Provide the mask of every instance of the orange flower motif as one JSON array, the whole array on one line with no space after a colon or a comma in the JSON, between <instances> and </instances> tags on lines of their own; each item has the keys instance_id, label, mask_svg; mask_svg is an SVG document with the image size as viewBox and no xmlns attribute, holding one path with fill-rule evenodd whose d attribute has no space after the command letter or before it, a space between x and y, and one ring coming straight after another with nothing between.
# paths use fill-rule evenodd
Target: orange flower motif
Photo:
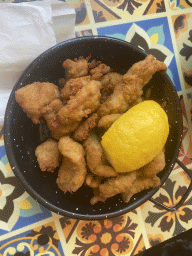
<instances>
[{"instance_id":1,"label":"orange flower motif","mask_svg":"<svg viewBox=\"0 0 192 256\"><path fill-rule=\"evenodd\" d=\"M72 253L83 256L92 256L96 255L107 256L121 255L122 253L125 255L131 251L133 247L133 239L135 235L135 231L137 224L132 222L131 217L124 215L113 219L97 221L83 221L78 225L77 230L76 246Z\"/></svg>"}]
</instances>

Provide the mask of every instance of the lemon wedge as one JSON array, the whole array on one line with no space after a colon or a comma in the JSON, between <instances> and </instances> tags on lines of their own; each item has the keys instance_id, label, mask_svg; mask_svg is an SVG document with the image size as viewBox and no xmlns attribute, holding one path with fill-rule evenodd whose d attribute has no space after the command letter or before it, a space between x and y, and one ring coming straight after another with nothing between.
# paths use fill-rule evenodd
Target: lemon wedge
<instances>
[{"instance_id":1,"label":"lemon wedge","mask_svg":"<svg viewBox=\"0 0 192 256\"><path fill-rule=\"evenodd\" d=\"M105 151L107 157L109 161L117 172L128 172L136 170L142 167L153 160L162 150L165 145L169 132L169 127L168 118L166 113L160 105L156 102L152 100L146 100L136 105L130 109L115 121L111 127L106 131L102 138L101 143Z\"/></svg>"}]
</instances>

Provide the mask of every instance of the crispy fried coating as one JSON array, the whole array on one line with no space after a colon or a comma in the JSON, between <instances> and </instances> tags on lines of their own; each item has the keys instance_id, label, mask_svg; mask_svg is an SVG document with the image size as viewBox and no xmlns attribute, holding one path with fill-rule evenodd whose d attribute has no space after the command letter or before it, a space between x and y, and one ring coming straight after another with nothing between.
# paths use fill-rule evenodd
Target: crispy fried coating
<instances>
[{"instance_id":1,"label":"crispy fried coating","mask_svg":"<svg viewBox=\"0 0 192 256\"><path fill-rule=\"evenodd\" d=\"M122 79L123 76L120 74L116 72L110 72L103 76L101 80L102 84L101 95L101 103L105 102L108 97L113 93L114 89L117 84L121 83Z\"/></svg>"},{"instance_id":2,"label":"crispy fried coating","mask_svg":"<svg viewBox=\"0 0 192 256\"><path fill-rule=\"evenodd\" d=\"M89 69L92 69L96 67L100 64L101 64L101 61L96 61L94 58L92 61L88 63ZM88 59L90 59L91 56L87 58Z\"/></svg>"},{"instance_id":3,"label":"crispy fried coating","mask_svg":"<svg viewBox=\"0 0 192 256\"><path fill-rule=\"evenodd\" d=\"M42 114L46 122L51 134L51 137L58 140L62 137L70 134L77 128L79 124L78 122L74 122L73 125L64 125L60 123L58 118L57 115L58 111L63 107L63 104L61 100L57 99L53 101L50 104L42 108Z\"/></svg>"},{"instance_id":4,"label":"crispy fried coating","mask_svg":"<svg viewBox=\"0 0 192 256\"><path fill-rule=\"evenodd\" d=\"M152 55L148 55L144 60L134 64L127 72L123 77L121 84L117 85L114 90L113 94L111 94L103 104L102 104L97 113L101 117L105 115L118 113L122 113L126 112L133 103L139 98L140 98L143 92L143 87L149 82L152 77L156 72L161 71L166 72L167 68L165 64L155 59Z\"/></svg>"},{"instance_id":5,"label":"crispy fried coating","mask_svg":"<svg viewBox=\"0 0 192 256\"><path fill-rule=\"evenodd\" d=\"M90 132L91 132L93 128L95 128L98 122L98 117L97 113L93 113L92 115L88 117L85 121L81 123L77 129L78 130L75 130L73 134L73 138L78 141L82 141L86 139L90 136Z\"/></svg>"},{"instance_id":6,"label":"crispy fried coating","mask_svg":"<svg viewBox=\"0 0 192 256\"><path fill-rule=\"evenodd\" d=\"M60 96L60 93L57 86L52 83L46 82L34 82L34 83L26 85L26 86L19 89L15 92L15 98L17 102L27 114L28 117L32 119L33 123L38 124L39 122L39 118L41 117L42 113L42 108L49 103Z\"/></svg>"},{"instance_id":7,"label":"crispy fried coating","mask_svg":"<svg viewBox=\"0 0 192 256\"><path fill-rule=\"evenodd\" d=\"M125 113L128 109L128 105L125 101L123 96L122 85L118 83L114 89L113 93L109 96L105 102L101 104L100 108L98 109L97 113L99 117L102 117L106 115L114 114L121 113L119 114Z\"/></svg>"},{"instance_id":8,"label":"crispy fried coating","mask_svg":"<svg viewBox=\"0 0 192 256\"><path fill-rule=\"evenodd\" d=\"M66 136L61 138L58 143L58 147L63 157L61 166L59 170L58 177L56 182L59 188L65 193L68 191L72 193L76 191L83 185L87 172L86 164L84 154L85 156L85 153L82 145L76 142L72 139L70 137Z\"/></svg>"},{"instance_id":9,"label":"crispy fried coating","mask_svg":"<svg viewBox=\"0 0 192 256\"><path fill-rule=\"evenodd\" d=\"M152 55L148 55L145 59L145 60L134 64L123 77L123 82L122 86L124 97L126 101L126 102L130 103L134 102L137 98L137 92L139 87L142 90L145 85L151 80L153 75L157 72L160 71L164 71L164 73L167 69L167 68L166 64L155 59Z\"/></svg>"},{"instance_id":10,"label":"crispy fried coating","mask_svg":"<svg viewBox=\"0 0 192 256\"><path fill-rule=\"evenodd\" d=\"M102 76L105 74L109 73L110 71L110 67L105 64L101 63L98 65L98 66L92 69L90 69L90 74L93 76L91 76L93 80L101 80Z\"/></svg>"},{"instance_id":11,"label":"crispy fried coating","mask_svg":"<svg viewBox=\"0 0 192 256\"><path fill-rule=\"evenodd\" d=\"M157 174L164 169L166 163L165 162L165 157L164 150L162 150L159 155L158 155L149 163L143 167L141 169L142 172L145 177L149 177L153 176Z\"/></svg>"},{"instance_id":12,"label":"crispy fried coating","mask_svg":"<svg viewBox=\"0 0 192 256\"><path fill-rule=\"evenodd\" d=\"M98 176L107 177L113 177L117 176L117 172L115 171L113 167L111 167L105 156L104 151L101 144L100 143L98 138L96 135L92 134L91 136L84 141L83 145L85 149L85 150L87 165L90 171L94 174Z\"/></svg>"},{"instance_id":13,"label":"crispy fried coating","mask_svg":"<svg viewBox=\"0 0 192 256\"><path fill-rule=\"evenodd\" d=\"M86 176L85 180L85 184L90 187L96 189L94 188L98 188L101 182L102 178L101 176L97 176L92 174L93 173L88 173Z\"/></svg>"},{"instance_id":14,"label":"crispy fried coating","mask_svg":"<svg viewBox=\"0 0 192 256\"><path fill-rule=\"evenodd\" d=\"M122 81L123 75L120 74L116 72L111 72L103 76L101 80L102 84L102 87L106 89L107 90L113 90L117 84L118 84Z\"/></svg>"},{"instance_id":15,"label":"crispy fried coating","mask_svg":"<svg viewBox=\"0 0 192 256\"><path fill-rule=\"evenodd\" d=\"M59 87L62 88L64 87L67 81L65 78L60 78L58 82Z\"/></svg>"},{"instance_id":16,"label":"crispy fried coating","mask_svg":"<svg viewBox=\"0 0 192 256\"><path fill-rule=\"evenodd\" d=\"M83 86L87 85L88 82L90 82L90 77L88 76L84 77L83 77L72 79L67 80L67 83L66 81L65 85L61 91L61 96L65 103L70 99L70 95L71 96L77 95L76 94L79 90L83 88Z\"/></svg>"},{"instance_id":17,"label":"crispy fried coating","mask_svg":"<svg viewBox=\"0 0 192 256\"><path fill-rule=\"evenodd\" d=\"M124 174L120 174L116 177L112 178L110 178L102 184L99 185L99 195L94 196L91 200L90 202L92 205L100 201L104 202L106 199L114 196L120 193L122 194L123 193L130 189L133 183L136 178L136 171L135 171Z\"/></svg>"},{"instance_id":18,"label":"crispy fried coating","mask_svg":"<svg viewBox=\"0 0 192 256\"><path fill-rule=\"evenodd\" d=\"M36 148L35 153L41 170L51 172L58 167L62 157L62 162L59 170L58 177L56 182L58 186L64 193L77 191L84 184L94 189L94 196L89 203L94 204L100 201L104 202L108 198L112 197L117 194L121 194L124 202L128 202L133 195L143 190L156 187L160 185L160 179L155 175L165 167L165 155L163 150L153 161L136 171L118 174L109 163L105 155L104 150L98 138L92 131L98 125L98 132L103 133L103 129L107 130L120 116L133 106L139 103L144 99L150 99L150 87L143 97L143 88L150 80L155 73L159 71L165 72L167 68L165 64L156 60L151 54L142 61L135 64L123 75L115 72L111 72L111 68L105 64L95 60L89 63L90 57L84 59L83 57L73 60L68 59L63 62L63 66L65 70L65 78L61 78L58 82L61 92L60 94L58 87L52 83L40 82L35 82L15 91L15 99L36 125L42 115L44 117L53 139L49 139ZM83 146L75 141L83 141ZM86 172L88 167L90 172ZM54 139L59 140L57 143Z\"/></svg>"},{"instance_id":19,"label":"crispy fried coating","mask_svg":"<svg viewBox=\"0 0 192 256\"><path fill-rule=\"evenodd\" d=\"M99 128L104 128L106 130L110 128L111 126L122 114L110 114L112 115L108 115L104 116L99 120L98 125Z\"/></svg>"},{"instance_id":20,"label":"crispy fried coating","mask_svg":"<svg viewBox=\"0 0 192 256\"><path fill-rule=\"evenodd\" d=\"M145 189L154 188L160 185L161 184L160 179L155 175L157 174L164 169L166 163L165 162L165 157L164 150L162 150L158 156L154 158L151 162L146 165L136 172L140 172L140 174L137 178L133 183L132 187L124 193L122 193L122 195L123 201L127 203L133 195L140 192ZM141 175L142 172L142 177Z\"/></svg>"},{"instance_id":21,"label":"crispy fried coating","mask_svg":"<svg viewBox=\"0 0 192 256\"><path fill-rule=\"evenodd\" d=\"M52 172L59 166L59 162L61 157L61 155L58 149L58 143L55 141L51 139L48 139L48 140L44 142L37 147L35 151L35 155L37 158L38 163L40 167L41 171L45 171Z\"/></svg>"},{"instance_id":22,"label":"crispy fried coating","mask_svg":"<svg viewBox=\"0 0 192 256\"><path fill-rule=\"evenodd\" d=\"M101 95L100 90L101 86L101 82L92 80L85 86L77 92L75 96L71 96L70 100L60 109L58 113L59 122L65 125L70 125L74 123L75 122L79 122L81 121L83 117L87 117L90 113L94 112L99 108L100 104L100 99Z\"/></svg>"},{"instance_id":23,"label":"crispy fried coating","mask_svg":"<svg viewBox=\"0 0 192 256\"><path fill-rule=\"evenodd\" d=\"M82 58L76 59L74 61L70 59L66 59L62 64L65 70L65 75L66 79L82 77L82 76L86 76L88 73L88 60L81 57Z\"/></svg>"},{"instance_id":24,"label":"crispy fried coating","mask_svg":"<svg viewBox=\"0 0 192 256\"><path fill-rule=\"evenodd\" d=\"M158 187L161 183L159 178L155 175L156 176L146 177L140 177L135 180L132 185L130 189L129 189L125 192L121 194L122 198L124 202L128 203L131 198L133 195L138 193L146 189Z\"/></svg>"}]
</instances>

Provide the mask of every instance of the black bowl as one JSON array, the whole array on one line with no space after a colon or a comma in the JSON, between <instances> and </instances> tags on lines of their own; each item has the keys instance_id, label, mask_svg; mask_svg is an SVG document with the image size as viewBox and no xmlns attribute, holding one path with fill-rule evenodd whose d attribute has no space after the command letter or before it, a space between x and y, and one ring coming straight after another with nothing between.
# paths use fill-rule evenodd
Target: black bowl
<instances>
[{"instance_id":1,"label":"black bowl","mask_svg":"<svg viewBox=\"0 0 192 256\"><path fill-rule=\"evenodd\" d=\"M28 193L42 205L59 214L70 217L84 219L98 219L114 217L132 210L151 198L158 188L144 191L134 196L128 204L122 201L120 195L109 199L105 203L100 202L93 206L89 202L93 194L90 188L83 186L77 192L72 194L68 193L64 194L57 186L55 181L57 177L57 173L46 173L40 171L35 155L35 148L42 142L42 138L39 125L34 125L21 108L15 101L15 91L20 88L35 81L58 83L59 78L64 77L64 70L61 63L66 59L73 59L81 56L86 57L90 55L92 59L100 60L104 63L110 66L113 70L123 74L135 63L144 59L147 54L140 49L122 40L106 37L94 36L69 40L61 43L47 50L32 62L23 73L14 87L9 99L6 110L5 117L4 130L5 146L9 162L16 176ZM170 129L170 133L166 145L166 166L163 171L159 174L162 184L166 180L173 168L180 147L182 132L182 118L179 100L174 86L167 75L157 73L146 87L150 86L152 89L152 94L151 98L161 104L163 101L167 101L166 110L169 119Z\"/></svg>"}]
</instances>

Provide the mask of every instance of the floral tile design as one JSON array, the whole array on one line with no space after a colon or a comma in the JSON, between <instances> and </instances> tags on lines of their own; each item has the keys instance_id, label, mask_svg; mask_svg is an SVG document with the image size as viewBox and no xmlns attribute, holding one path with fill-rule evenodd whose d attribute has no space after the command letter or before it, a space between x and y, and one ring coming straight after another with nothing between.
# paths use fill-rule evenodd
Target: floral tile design
<instances>
[{"instance_id":1,"label":"floral tile design","mask_svg":"<svg viewBox=\"0 0 192 256\"><path fill-rule=\"evenodd\" d=\"M150 1L144 13L142 14L145 15L151 14L158 13L166 12L165 4L164 0L160 0L158 1Z\"/></svg>"},{"instance_id":2,"label":"floral tile design","mask_svg":"<svg viewBox=\"0 0 192 256\"><path fill-rule=\"evenodd\" d=\"M132 212L112 219L89 221L78 220L60 216L53 213L39 204L20 186L9 165L5 150L3 139L3 131L0 126L0 255L24 255L47 255L64 256L65 245L61 244L60 235L65 236L67 250L73 256L107 255L111 256L124 255L128 256L141 255L143 251L164 241L188 229L192 222L192 191L182 206L176 212L168 212L148 201ZM185 90L192 87L192 14L189 10L192 6L191 0L168 0L165 6L165 0L90 0L90 10L87 0L75 0L76 20L76 37L93 35L93 31L97 26L98 35L104 35L111 36L125 40L138 46L166 63L168 67L167 73L173 81L180 96L183 118L183 139L178 158L186 165L192 165L192 150L191 121L188 114L192 105L192 92L188 93L186 103ZM176 163L174 169L165 183L153 197L168 206L173 206L179 201L191 182L190 178ZM180 63L176 63L172 40L175 40L179 55ZM180 64L184 82L181 87L177 69ZM29 2L34 0L0 0L0 3L9 2ZM166 17L150 19L152 14L161 14ZM119 24L120 22L124 23L130 18L135 21L139 16L141 21ZM174 27L175 39L170 36L170 27ZM96 24L91 24L89 18L93 15ZM174 10L183 10L181 14L175 16ZM109 27L103 27L106 21L111 22ZM166 18L168 13L172 15L171 21ZM45 222L50 222L40 226L37 221ZM12 235L11 231L15 231L16 235Z\"/></svg>"},{"instance_id":3,"label":"floral tile design","mask_svg":"<svg viewBox=\"0 0 192 256\"><path fill-rule=\"evenodd\" d=\"M9 3L14 2L14 0L0 0L0 3L6 3L4 2Z\"/></svg>"},{"instance_id":4,"label":"floral tile design","mask_svg":"<svg viewBox=\"0 0 192 256\"><path fill-rule=\"evenodd\" d=\"M180 102L182 111L183 119L183 131L182 144L181 144L179 156L178 155L180 162L181 160L183 164L187 165L192 163L192 148L191 133L189 129L189 122L191 122L191 120L188 120L186 111L186 107L190 108L190 102L189 102L185 104L184 101L182 94L180 97ZM190 109L189 110L190 112Z\"/></svg>"},{"instance_id":5,"label":"floral tile design","mask_svg":"<svg viewBox=\"0 0 192 256\"><path fill-rule=\"evenodd\" d=\"M184 78L185 88L191 88L192 86L192 68L191 70L192 64L192 26L191 28L192 20L192 14L188 13L172 16L172 18L174 29L176 41L179 53L179 57L180 59L183 76Z\"/></svg>"},{"instance_id":6,"label":"floral tile design","mask_svg":"<svg viewBox=\"0 0 192 256\"><path fill-rule=\"evenodd\" d=\"M171 237L175 236L188 229L189 222L192 220L192 191L189 196L185 202L177 211L171 212L164 210L160 207L150 202L147 202L142 209L142 215L145 222L145 228L147 233L150 246L154 246L156 244L164 241ZM178 203L182 197L187 188L189 184L189 180L188 176L185 172L181 171L179 173L171 175L167 180L160 190L153 196L153 198L170 207L172 207Z\"/></svg>"},{"instance_id":7,"label":"floral tile design","mask_svg":"<svg viewBox=\"0 0 192 256\"><path fill-rule=\"evenodd\" d=\"M188 93L187 96L188 101L188 105L190 109L190 113L192 113L192 93ZM191 122L192 120L192 115L191 117Z\"/></svg>"},{"instance_id":8,"label":"floral tile design","mask_svg":"<svg viewBox=\"0 0 192 256\"><path fill-rule=\"evenodd\" d=\"M79 220L74 219L66 217L62 217L60 220L60 222L62 229L64 231L64 235L67 243L69 241L73 233L79 222Z\"/></svg>"},{"instance_id":9,"label":"floral tile design","mask_svg":"<svg viewBox=\"0 0 192 256\"><path fill-rule=\"evenodd\" d=\"M71 255L112 255L133 255L146 248L145 247L143 240L138 218L136 211L115 218L103 220L91 221L82 221L70 219L65 217L60 219L61 224L66 241L69 249L71 248Z\"/></svg>"},{"instance_id":10,"label":"floral tile design","mask_svg":"<svg viewBox=\"0 0 192 256\"><path fill-rule=\"evenodd\" d=\"M98 0L90 0L92 10L95 22L97 23L101 22L117 20L122 18L118 15L107 6ZM116 1L111 1L112 4L118 4L118 0Z\"/></svg>"},{"instance_id":11,"label":"floral tile design","mask_svg":"<svg viewBox=\"0 0 192 256\"><path fill-rule=\"evenodd\" d=\"M84 0L79 0L77 1L78 3L75 2L74 6L76 14L76 19L75 23L76 27L78 25L82 25L89 24L90 22L89 20L87 8Z\"/></svg>"},{"instance_id":12,"label":"floral tile design","mask_svg":"<svg viewBox=\"0 0 192 256\"><path fill-rule=\"evenodd\" d=\"M170 10L174 11L178 10L182 10L185 9L190 8L192 7L192 3L191 0L169 0L168 2Z\"/></svg>"},{"instance_id":13,"label":"floral tile design","mask_svg":"<svg viewBox=\"0 0 192 256\"><path fill-rule=\"evenodd\" d=\"M135 246L130 255L131 256L136 255L140 256L137 254L139 254L146 250L145 243L143 237L143 235L141 235L138 240Z\"/></svg>"},{"instance_id":14,"label":"floral tile design","mask_svg":"<svg viewBox=\"0 0 192 256\"><path fill-rule=\"evenodd\" d=\"M147 53L152 54L158 59L165 62L168 67L167 73L174 83L177 91L181 90L180 80L179 79L176 62L169 29L167 18L157 18L159 19L148 20L111 26L102 28L98 28L98 35L103 35L115 37L129 42L139 47L147 52Z\"/></svg>"},{"instance_id":15,"label":"floral tile design","mask_svg":"<svg viewBox=\"0 0 192 256\"><path fill-rule=\"evenodd\" d=\"M163 235L159 234L153 236L153 235L148 234L147 237L148 235L148 239L150 247L154 246L160 243L164 242L164 238Z\"/></svg>"},{"instance_id":16,"label":"floral tile design","mask_svg":"<svg viewBox=\"0 0 192 256\"><path fill-rule=\"evenodd\" d=\"M44 1L42 0L0 0L0 3L17 3L26 2L39 1Z\"/></svg>"},{"instance_id":17,"label":"floral tile design","mask_svg":"<svg viewBox=\"0 0 192 256\"><path fill-rule=\"evenodd\" d=\"M0 235L3 235L11 231L16 230L25 226L29 225L33 223L52 216L51 212L47 209L42 206L38 203L30 196L25 191L17 180L8 162L7 155L6 157L5 148L3 144L0 148Z\"/></svg>"},{"instance_id":18,"label":"floral tile design","mask_svg":"<svg viewBox=\"0 0 192 256\"><path fill-rule=\"evenodd\" d=\"M47 255L64 256L64 252L63 252L56 228L54 224L54 222L50 222L50 223L43 225L20 234L0 242L0 255L4 255L8 256L13 255L17 256L20 255Z\"/></svg>"},{"instance_id":19,"label":"floral tile design","mask_svg":"<svg viewBox=\"0 0 192 256\"><path fill-rule=\"evenodd\" d=\"M91 5L94 17L96 23L101 22L127 18L135 16L139 16L149 14L164 12L166 11L165 7L164 0L112 0L90 0Z\"/></svg>"},{"instance_id":20,"label":"floral tile design","mask_svg":"<svg viewBox=\"0 0 192 256\"><path fill-rule=\"evenodd\" d=\"M78 37L89 36L93 35L93 33L91 29L88 30L78 31L75 32L75 36Z\"/></svg>"}]
</instances>

